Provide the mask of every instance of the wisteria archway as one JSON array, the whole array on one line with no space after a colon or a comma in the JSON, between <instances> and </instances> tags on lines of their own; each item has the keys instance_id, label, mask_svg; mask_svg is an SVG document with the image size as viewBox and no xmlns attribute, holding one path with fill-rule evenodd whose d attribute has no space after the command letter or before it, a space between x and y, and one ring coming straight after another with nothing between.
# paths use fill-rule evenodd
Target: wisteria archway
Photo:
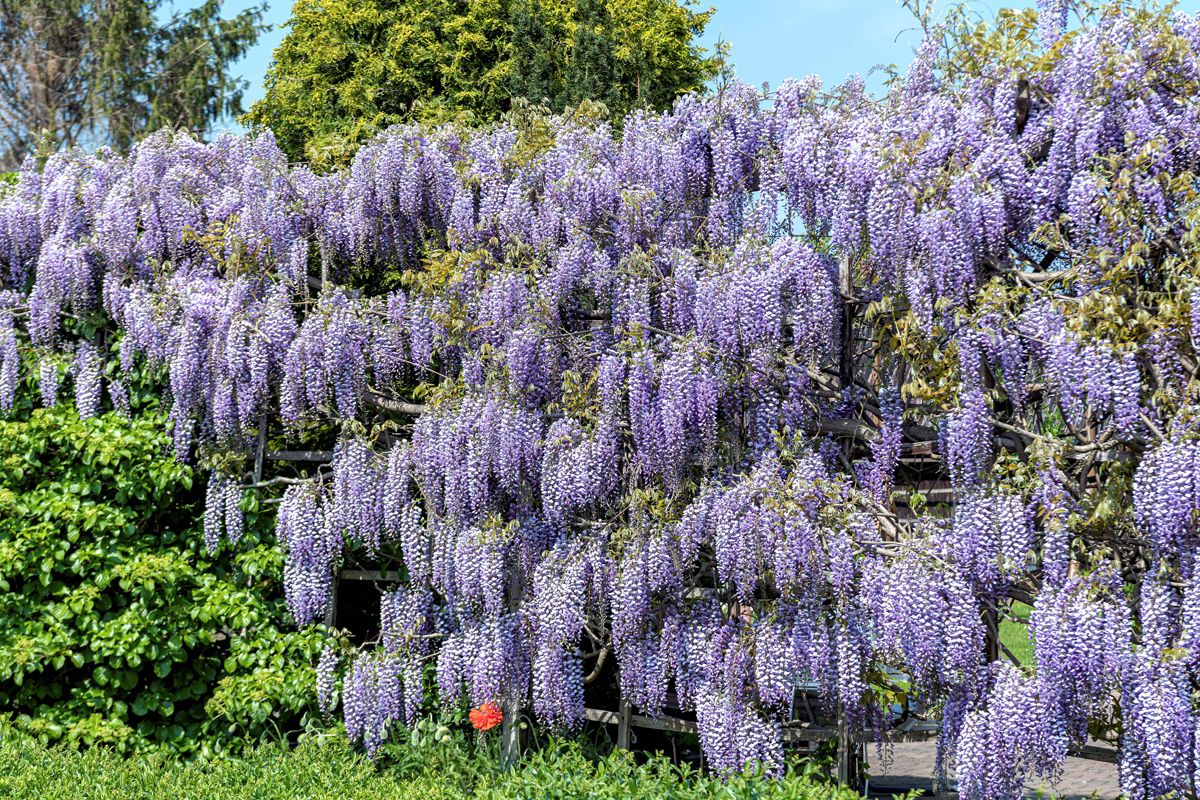
<instances>
[{"instance_id":1,"label":"wisteria archway","mask_svg":"<svg viewBox=\"0 0 1200 800\"><path fill-rule=\"evenodd\" d=\"M268 425L301 442L336 437L330 466L260 479L260 492L279 492L278 537L287 555L288 601L300 625L321 619L342 553L388 550L402 557L406 582L382 602L383 643L347 665L342 702L348 731L373 752L393 725L412 721L423 701L422 666L435 661L440 701L526 705L543 724L569 729L582 721L584 679L600 657L616 660L622 694L648 715L660 711L668 688L696 715L707 760L718 770L782 763L779 723L797 678L815 682L855 725L888 735L880 701L889 666L943 719L942 749L966 798L1014 798L1030 774L1051 778L1090 731L1120 743L1122 787L1134 798L1193 793L1197 780L1200 578L1195 560L1200 489L1197 340L1200 328L1196 167L1200 166L1200 22L1194 16L1108 4L1068 20L1065 3L1041 2L1041 13L1007 14L983 31L952 24L931 31L908 74L875 100L856 79L829 91L816 78L784 82L768 102L746 85L679 100L671 114L633 114L618 132L584 113L484 127L397 128L363 149L347 171L323 176L286 163L269 135L204 143L163 131L128 154L69 152L30 162L0 207L0 407L10 407L20 369L36 371L44 403L56 402L65 370L81 415L123 405L122 373L141 363L163 371L178 455L212 466L206 527L210 547L236 547L252 457ZM1017 665L987 644L1014 601L1030 603L1035 664ZM913 452L953 489L951 505L911 494ZM318 671L325 699L336 665L323 658Z\"/></svg>"}]
</instances>

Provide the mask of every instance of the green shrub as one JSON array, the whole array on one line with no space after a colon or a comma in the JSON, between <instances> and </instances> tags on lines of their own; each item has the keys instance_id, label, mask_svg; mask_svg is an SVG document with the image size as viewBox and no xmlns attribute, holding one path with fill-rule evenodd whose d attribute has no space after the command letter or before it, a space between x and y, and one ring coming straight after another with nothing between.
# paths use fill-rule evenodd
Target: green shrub
<instances>
[{"instance_id":1,"label":"green shrub","mask_svg":"<svg viewBox=\"0 0 1200 800\"><path fill-rule=\"evenodd\" d=\"M165 417L149 393L134 394L136 413L128 419L113 412L82 420L70 405L32 410L33 386L26 386L11 420L0 421L0 708L11 712L14 725L45 742L108 744L125 751L161 746L177 754L202 754L238 747L243 740L273 736L294 726L315 701L311 663L322 643L320 630L294 631L282 597L282 558L270 532L270 518L249 505L244 542L211 556L205 553L200 523L203 481L171 457Z\"/></svg>"},{"instance_id":2,"label":"green shrub","mask_svg":"<svg viewBox=\"0 0 1200 800\"><path fill-rule=\"evenodd\" d=\"M340 733L305 739L293 752L267 747L247 753L244 758L177 764L159 754L141 754L125 759L104 748L75 753L62 747L46 748L23 737L0 737L0 796L17 800L123 800L131 798L294 800L369 800L441 800L445 798L626 798L652 800L679 798L761 798L765 800L851 800L856 794L790 774L782 781L752 777L736 777L727 784L675 766L659 756L639 765L629 753L617 752L598 758L590 756L576 743L555 742L510 770L499 768L492 743L479 748L460 735L451 736L434 746L408 745L411 757L401 767L379 768L351 750Z\"/></svg>"}]
</instances>

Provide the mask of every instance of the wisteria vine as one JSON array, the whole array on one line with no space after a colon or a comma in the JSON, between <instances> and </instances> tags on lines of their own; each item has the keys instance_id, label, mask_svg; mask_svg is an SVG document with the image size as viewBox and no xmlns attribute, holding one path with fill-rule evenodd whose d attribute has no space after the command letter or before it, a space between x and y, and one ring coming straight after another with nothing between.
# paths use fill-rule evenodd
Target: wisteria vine
<instances>
[{"instance_id":1,"label":"wisteria vine","mask_svg":"<svg viewBox=\"0 0 1200 800\"><path fill-rule=\"evenodd\" d=\"M237 547L249 488L276 503L288 603L299 625L322 621L332 601L335 571L348 559L396 558L403 584L383 599L380 643L351 658L327 650L316 669L323 712L340 697L348 732L371 752L421 712L429 663L441 703L501 704L559 729L581 724L588 685L614 666L622 696L645 713L695 712L707 763L724 773L754 762L778 771L797 687L815 685L830 712L886 741L895 679L941 724L939 770L954 764L960 793L970 799L1017 798L1029 776L1053 779L1072 750L1098 735L1119 745L1122 788L1133 798L1191 795L1200 783L1200 577L1195 556L1200 539L1200 285L1195 267L1200 250L1200 19L1175 11L1104 5L1043 2L967 37L962 18L929 29L910 71L875 98L857 77L830 89L813 77L785 82L768 98L739 83L679 99L671 113L633 113L619 130L584 112L480 126L397 127L364 147L347 170L323 175L288 163L268 133L203 142L164 130L127 153L70 151L30 160L0 202L0 412L11 411L22 374L36 382L43 405L58 403L67 377L81 417L129 407L124 383L135 368L161 373L178 457L212 468L203 530L209 548ZM290 441L331 447L331 463L295 468L263 463L264 449ZM1000 649L996 630L1028 604L1033 663Z\"/></svg>"}]
</instances>

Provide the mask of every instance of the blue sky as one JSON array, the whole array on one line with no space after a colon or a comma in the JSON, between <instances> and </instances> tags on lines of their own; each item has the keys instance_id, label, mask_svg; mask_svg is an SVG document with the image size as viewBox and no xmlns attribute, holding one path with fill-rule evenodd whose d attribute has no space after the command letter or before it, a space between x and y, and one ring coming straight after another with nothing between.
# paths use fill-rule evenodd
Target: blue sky
<instances>
[{"instance_id":1,"label":"blue sky","mask_svg":"<svg viewBox=\"0 0 1200 800\"><path fill-rule=\"evenodd\" d=\"M728 0L715 4L717 11L707 29L705 38L710 45L720 38L730 43L732 59L739 79L758 85L765 81L774 86L786 78L819 73L828 85L837 84L851 74L867 75L871 68L880 64L907 64L920 37L913 16L894 0Z\"/></svg>"},{"instance_id":2,"label":"blue sky","mask_svg":"<svg viewBox=\"0 0 1200 800\"><path fill-rule=\"evenodd\" d=\"M708 0L700 3L718 8L707 29L703 43L710 46L720 38L730 43L737 76L748 83L777 85L782 79L820 73L828 85L840 83L846 76L857 73L866 76L874 65L891 63L906 67L919 38L912 15L895 0ZM290 14L291 0L271 2L265 20L272 28L237 68L250 85L246 93L247 107L263 95L262 83L274 49L286 32L283 26ZM974 0L969 4L986 17L1002 6L1032 6L1034 0ZM251 0L230 0L223 3L223 13L231 15L256 4ZM1200 0L1183 0L1181 9L1194 13L1200 10ZM178 2L175 7L188 7L189 2Z\"/></svg>"}]
</instances>

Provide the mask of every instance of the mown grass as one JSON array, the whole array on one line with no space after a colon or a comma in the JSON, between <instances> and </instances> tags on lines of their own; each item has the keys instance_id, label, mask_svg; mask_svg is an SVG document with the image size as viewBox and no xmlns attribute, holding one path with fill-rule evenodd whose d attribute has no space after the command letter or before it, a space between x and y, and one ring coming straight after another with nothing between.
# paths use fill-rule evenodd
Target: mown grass
<instances>
[{"instance_id":1,"label":"mown grass","mask_svg":"<svg viewBox=\"0 0 1200 800\"><path fill-rule=\"evenodd\" d=\"M0 734L0 798L52 800L238 800L407 800L552 798L629 798L651 800L682 798L761 798L765 800L852 800L854 793L792 773L782 780L738 776L726 783L656 757L641 765L623 751L594 757L577 744L552 743L511 769L502 769L492 753L461 737L439 745L414 748L387 766L378 766L350 748L339 734L310 739L293 749L261 748L238 760L182 763L161 755L138 755L125 758L101 747L83 751L44 746L25 737Z\"/></svg>"},{"instance_id":2,"label":"mown grass","mask_svg":"<svg viewBox=\"0 0 1200 800\"><path fill-rule=\"evenodd\" d=\"M1008 619L1001 619L999 627L1000 642L1009 650L1021 665L1032 665L1034 660L1032 645L1029 635L1028 620L1032 610L1031 606L1023 603L1014 602L1008 612L1024 622L1018 622Z\"/></svg>"}]
</instances>

